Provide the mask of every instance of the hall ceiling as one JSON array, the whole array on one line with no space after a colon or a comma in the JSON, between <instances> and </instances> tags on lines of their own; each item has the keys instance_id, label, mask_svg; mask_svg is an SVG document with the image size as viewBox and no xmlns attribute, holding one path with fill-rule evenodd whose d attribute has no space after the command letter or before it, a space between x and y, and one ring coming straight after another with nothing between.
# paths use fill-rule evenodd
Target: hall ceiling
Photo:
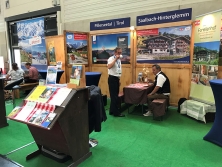
<instances>
[{"instance_id":1,"label":"hall ceiling","mask_svg":"<svg viewBox=\"0 0 222 167\"><path fill-rule=\"evenodd\" d=\"M121 15L131 13L144 11L146 13L143 14L150 14L146 11L170 7L173 7L178 6L178 10L179 9L179 5L184 5L201 2L208 1L215 1L213 0L86 0L82 1L78 0L65 0L63 1L64 9L64 22L70 22L74 21L90 19L102 17L108 17L114 15Z\"/></svg>"}]
</instances>

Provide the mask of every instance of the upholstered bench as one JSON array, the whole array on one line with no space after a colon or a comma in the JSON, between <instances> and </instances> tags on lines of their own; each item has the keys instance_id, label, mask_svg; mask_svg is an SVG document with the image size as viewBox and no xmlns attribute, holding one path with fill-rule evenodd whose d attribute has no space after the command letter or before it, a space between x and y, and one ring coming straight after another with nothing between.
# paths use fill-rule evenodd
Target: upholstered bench
<instances>
[{"instance_id":1,"label":"upholstered bench","mask_svg":"<svg viewBox=\"0 0 222 167\"><path fill-rule=\"evenodd\" d=\"M123 92L119 92L118 97L118 108L121 109L121 104L124 103L124 93Z\"/></svg>"},{"instance_id":2,"label":"upholstered bench","mask_svg":"<svg viewBox=\"0 0 222 167\"><path fill-rule=\"evenodd\" d=\"M37 83L30 83L20 84L19 86L20 88L15 90L15 98L20 98L20 91L30 90L37 86L38 84L39 86L39 82L35 82Z\"/></svg>"},{"instance_id":3,"label":"upholstered bench","mask_svg":"<svg viewBox=\"0 0 222 167\"><path fill-rule=\"evenodd\" d=\"M154 119L159 118L161 119L159 120L163 120L163 116L165 115L167 107L167 99L154 99L151 103L151 109L153 113L153 117Z\"/></svg>"}]
</instances>

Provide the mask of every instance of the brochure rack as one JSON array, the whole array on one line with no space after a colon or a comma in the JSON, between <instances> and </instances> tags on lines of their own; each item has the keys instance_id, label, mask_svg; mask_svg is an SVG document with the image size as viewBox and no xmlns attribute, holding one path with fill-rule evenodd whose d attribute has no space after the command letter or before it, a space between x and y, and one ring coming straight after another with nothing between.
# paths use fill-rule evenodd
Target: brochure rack
<instances>
[{"instance_id":1,"label":"brochure rack","mask_svg":"<svg viewBox=\"0 0 222 167\"><path fill-rule=\"evenodd\" d=\"M7 120L6 117L5 103L4 92L4 78L2 77L0 77L0 128L7 126L8 126Z\"/></svg>"},{"instance_id":2,"label":"brochure rack","mask_svg":"<svg viewBox=\"0 0 222 167\"><path fill-rule=\"evenodd\" d=\"M73 161L70 167L75 166L82 162L86 159L92 154L89 149L89 144L88 115L88 106L89 92L87 88L81 88L83 89L72 90L61 106L58 106L55 110L56 116L51 123L47 129L43 127L29 123L25 122L27 125L38 147L38 150L26 156L26 161L42 153L42 146L46 147L71 156ZM22 121L11 119L19 122L23 122Z\"/></svg>"}]
</instances>

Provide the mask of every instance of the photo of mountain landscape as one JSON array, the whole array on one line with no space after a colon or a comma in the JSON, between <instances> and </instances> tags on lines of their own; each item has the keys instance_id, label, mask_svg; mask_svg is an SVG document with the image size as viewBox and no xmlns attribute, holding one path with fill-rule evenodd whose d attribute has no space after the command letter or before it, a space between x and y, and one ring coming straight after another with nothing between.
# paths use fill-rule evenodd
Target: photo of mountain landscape
<instances>
[{"instance_id":1,"label":"photo of mountain landscape","mask_svg":"<svg viewBox=\"0 0 222 167\"><path fill-rule=\"evenodd\" d=\"M117 46L118 47L122 48L122 56L121 60L122 64L129 64L130 58L130 33L119 33L121 34L116 34L100 35L94 36L91 38L92 42L92 51L93 63L96 64L107 64L107 62L108 58L114 55L114 50Z\"/></svg>"},{"instance_id":2,"label":"photo of mountain landscape","mask_svg":"<svg viewBox=\"0 0 222 167\"><path fill-rule=\"evenodd\" d=\"M67 57L69 61L69 64L88 64L88 53L87 38L87 34L82 34L76 33L66 32L66 41L67 53Z\"/></svg>"}]
</instances>

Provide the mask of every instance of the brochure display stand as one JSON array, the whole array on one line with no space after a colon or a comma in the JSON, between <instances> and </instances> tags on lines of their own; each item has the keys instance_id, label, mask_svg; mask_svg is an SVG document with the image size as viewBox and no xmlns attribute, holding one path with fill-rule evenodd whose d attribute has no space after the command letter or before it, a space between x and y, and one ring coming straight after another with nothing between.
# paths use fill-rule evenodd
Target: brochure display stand
<instances>
[{"instance_id":1,"label":"brochure display stand","mask_svg":"<svg viewBox=\"0 0 222 167\"><path fill-rule=\"evenodd\" d=\"M8 124L6 118L5 102L4 95L4 78L2 77L0 77L0 128L7 126L8 126Z\"/></svg>"},{"instance_id":2,"label":"brochure display stand","mask_svg":"<svg viewBox=\"0 0 222 167\"><path fill-rule=\"evenodd\" d=\"M27 122L20 121L10 117L10 119L21 122L26 123L38 147L38 150L26 156L26 161L42 153L42 147L51 148L49 149L55 150L61 153L63 153L72 157L73 163L69 166L76 166L82 162L90 156L92 155L89 149L89 141L88 118L88 106L89 92L87 88L81 88L83 89L72 90L64 101L60 106L56 106L54 113L56 113L56 117L55 117L47 128L40 126Z\"/></svg>"}]
</instances>

